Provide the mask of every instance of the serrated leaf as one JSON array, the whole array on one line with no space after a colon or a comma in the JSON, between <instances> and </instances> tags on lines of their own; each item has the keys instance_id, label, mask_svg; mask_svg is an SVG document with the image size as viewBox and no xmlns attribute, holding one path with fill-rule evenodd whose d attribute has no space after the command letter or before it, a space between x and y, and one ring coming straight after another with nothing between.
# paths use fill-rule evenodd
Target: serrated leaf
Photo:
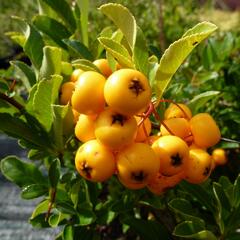
<instances>
[{"instance_id":1,"label":"serrated leaf","mask_svg":"<svg viewBox=\"0 0 240 240\"><path fill-rule=\"evenodd\" d=\"M72 63L73 66L77 68L79 68L85 71L95 71L101 73L99 69L90 61L85 59L76 59L78 60L74 60Z\"/></svg>"},{"instance_id":2,"label":"serrated leaf","mask_svg":"<svg viewBox=\"0 0 240 240\"><path fill-rule=\"evenodd\" d=\"M24 51L30 59L33 64L37 70L39 70L41 65L43 56L43 52L44 42L41 35L33 25L29 23L25 20L19 17L14 17L14 20L16 20L19 22L22 29L23 35L24 33L25 39L24 43L22 46Z\"/></svg>"},{"instance_id":3,"label":"serrated leaf","mask_svg":"<svg viewBox=\"0 0 240 240\"><path fill-rule=\"evenodd\" d=\"M104 14L113 21L116 26L120 29L128 42L132 50L133 49L134 49L137 33L137 26L135 18L133 16L127 8L119 4L112 3L108 3L103 5L99 8L103 14Z\"/></svg>"},{"instance_id":4,"label":"serrated leaf","mask_svg":"<svg viewBox=\"0 0 240 240\"><path fill-rule=\"evenodd\" d=\"M205 106L206 103L210 100L214 98L219 94L221 93L218 91L207 91L205 92L204 92L194 97L188 104L188 105L191 109L193 113L194 114L198 112L201 107Z\"/></svg>"},{"instance_id":5,"label":"serrated leaf","mask_svg":"<svg viewBox=\"0 0 240 240\"><path fill-rule=\"evenodd\" d=\"M134 66L130 56L126 48L118 42L111 39L109 38L102 37L98 38L99 41L108 52L118 61L120 65L124 67L133 68Z\"/></svg>"},{"instance_id":6,"label":"serrated leaf","mask_svg":"<svg viewBox=\"0 0 240 240\"><path fill-rule=\"evenodd\" d=\"M44 55L43 58L42 64L40 70L39 79L41 80L45 78L48 79L52 77L52 75L58 74L58 76L61 72L61 68L62 52L60 48L49 46L45 46L43 50Z\"/></svg>"},{"instance_id":7,"label":"serrated leaf","mask_svg":"<svg viewBox=\"0 0 240 240\"><path fill-rule=\"evenodd\" d=\"M47 212L49 204L49 199L45 199L47 200L44 200L37 205L34 210L30 219L34 218L38 215L44 212Z\"/></svg>"},{"instance_id":8,"label":"serrated leaf","mask_svg":"<svg viewBox=\"0 0 240 240\"><path fill-rule=\"evenodd\" d=\"M48 187L46 185L40 184L33 184L29 185L23 188L21 193L21 197L24 199L33 199L44 195L48 193Z\"/></svg>"},{"instance_id":9,"label":"serrated leaf","mask_svg":"<svg viewBox=\"0 0 240 240\"><path fill-rule=\"evenodd\" d=\"M27 186L33 184L38 184L40 181L42 184L46 183L46 179L44 178L42 174L36 166L32 164L23 162L15 156L9 156L1 160L1 171L2 173L7 179L21 187Z\"/></svg>"},{"instance_id":10,"label":"serrated leaf","mask_svg":"<svg viewBox=\"0 0 240 240\"><path fill-rule=\"evenodd\" d=\"M58 75L53 75L50 80L44 80L39 82L33 96L32 109L34 115L44 127L47 131L49 131L52 125L53 121L53 111L52 106L56 101L58 97L59 89L62 81L62 77Z\"/></svg>"},{"instance_id":11,"label":"serrated leaf","mask_svg":"<svg viewBox=\"0 0 240 240\"><path fill-rule=\"evenodd\" d=\"M155 85L155 93L158 99L160 99L172 78L172 77L182 63L195 47L217 29L216 25L208 22L203 22L198 24L194 27L185 33L182 38L175 42L171 44L167 50L166 50L161 58L158 70L157 72L154 87Z\"/></svg>"},{"instance_id":12,"label":"serrated leaf","mask_svg":"<svg viewBox=\"0 0 240 240\"><path fill-rule=\"evenodd\" d=\"M149 67L148 58L149 58L147 46L146 40L144 35L142 31L138 26L137 28L137 33L136 42L133 51L133 60L135 68L136 69L143 73L147 77L148 77Z\"/></svg>"},{"instance_id":13,"label":"serrated leaf","mask_svg":"<svg viewBox=\"0 0 240 240\"><path fill-rule=\"evenodd\" d=\"M81 32L82 37L82 41L87 47L88 45L88 21L89 5L89 0L77 0L77 3L80 9L81 14L80 16Z\"/></svg>"},{"instance_id":14,"label":"serrated leaf","mask_svg":"<svg viewBox=\"0 0 240 240\"><path fill-rule=\"evenodd\" d=\"M36 16L35 16L33 20L33 24L37 27L38 30L45 34L49 37L57 44L61 47L65 49L67 49L67 45L62 42L62 39L68 38L72 35L64 25L54 19L49 17L50 16L38 15Z\"/></svg>"},{"instance_id":15,"label":"serrated leaf","mask_svg":"<svg viewBox=\"0 0 240 240\"><path fill-rule=\"evenodd\" d=\"M53 138L53 141L59 150L63 150L64 146L65 143L68 139L74 132L74 118L71 107L70 105L52 105L53 111L54 112L52 130L51 130Z\"/></svg>"},{"instance_id":16,"label":"serrated leaf","mask_svg":"<svg viewBox=\"0 0 240 240\"><path fill-rule=\"evenodd\" d=\"M86 59L92 61L93 59L93 57L91 53L85 45L79 41L70 39L63 39L63 42L68 46L77 54L78 54L78 56Z\"/></svg>"},{"instance_id":17,"label":"serrated leaf","mask_svg":"<svg viewBox=\"0 0 240 240\"><path fill-rule=\"evenodd\" d=\"M36 77L34 72L32 68L27 65L26 63L25 63L17 60L15 61L11 61L10 64L22 71L22 73L26 76L26 80L24 79L22 79L23 83L27 90L31 90L30 89L36 82Z\"/></svg>"},{"instance_id":18,"label":"serrated leaf","mask_svg":"<svg viewBox=\"0 0 240 240\"><path fill-rule=\"evenodd\" d=\"M207 230L203 229L197 223L190 221L184 221L176 226L173 232L173 235L184 238L193 239L206 240L217 240L216 236L211 232Z\"/></svg>"},{"instance_id":19,"label":"serrated leaf","mask_svg":"<svg viewBox=\"0 0 240 240\"><path fill-rule=\"evenodd\" d=\"M197 216L196 217L196 212L194 215L194 210L190 202L185 199L179 198L174 198L176 199L172 199L168 204L172 210L176 213L180 214L184 219L184 220L188 220L196 222L199 222L199 226L200 224L203 229L205 227L205 223L204 220Z\"/></svg>"},{"instance_id":20,"label":"serrated leaf","mask_svg":"<svg viewBox=\"0 0 240 240\"><path fill-rule=\"evenodd\" d=\"M51 7L61 18L64 22L68 28L72 33L75 31L76 27L76 23L71 9L69 4L64 0L41 0L45 3Z\"/></svg>"},{"instance_id":21,"label":"serrated leaf","mask_svg":"<svg viewBox=\"0 0 240 240\"><path fill-rule=\"evenodd\" d=\"M50 185L52 188L56 188L58 184L60 177L60 163L59 159L54 159L56 160L53 160L50 166L48 174L49 178Z\"/></svg>"}]
</instances>

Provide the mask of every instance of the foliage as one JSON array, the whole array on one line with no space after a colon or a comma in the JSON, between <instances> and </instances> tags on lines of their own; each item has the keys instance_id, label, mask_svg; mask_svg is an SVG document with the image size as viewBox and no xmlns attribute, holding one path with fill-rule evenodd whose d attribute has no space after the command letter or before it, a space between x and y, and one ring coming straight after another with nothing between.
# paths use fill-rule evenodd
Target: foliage
<instances>
[{"instance_id":1,"label":"foliage","mask_svg":"<svg viewBox=\"0 0 240 240\"><path fill-rule=\"evenodd\" d=\"M108 4L100 6L101 18L108 18L115 24L105 28L98 36L90 35L86 24L88 17L93 19L95 15L87 15L88 1L76 1L74 8L65 1L39 0L41 12L30 21L20 18L16 18L21 27L21 31L9 34L11 38L21 46L31 62L31 66L19 61L13 61L9 72L14 68L21 74L18 79L22 81L21 91L14 89L14 81L7 76L12 74L5 71L0 80L1 87L0 96L0 131L18 139L21 146L27 149L29 158L33 163L26 163L15 156L9 156L1 161L1 171L6 178L20 187L22 191L21 196L25 199L41 198L29 221L33 226L42 228L64 226L56 239L94 239L116 239L122 237L127 239L169 239L173 237L177 239L185 238L194 239L239 239L239 234L236 230L240 225L239 219L240 203L240 177L235 174L230 181L227 177L216 178L215 182L210 180L200 185L194 185L184 182L160 196L155 196L144 189L133 191L124 188L114 176L107 182L101 184L86 181L77 174L74 165L74 155L79 145L73 135L73 116L70 105L60 105L58 97L60 85L69 79L72 71L66 71L65 67L70 65L87 70L100 71L91 61L106 55L114 70L117 61L124 67L132 67L144 72L149 78L154 90L155 99L170 98L177 101L190 100L190 105L196 113L204 109L213 112L220 125L223 135L233 139L239 136L236 130L239 123L239 104L236 100L238 93L236 82L239 77L239 37L232 34L218 35L204 42L209 35L216 30L216 26L207 22L200 23L185 33L182 38L171 44L160 60L147 49L149 44L135 19L129 10L118 4ZM177 36L183 29L172 28ZM196 51L189 57L190 52L199 44ZM155 31L148 31L149 36L154 36ZM169 85L174 73L174 78L171 85ZM141 13L143 8L138 8ZM228 120L230 125L225 124ZM176 72L180 66L180 71Z\"/></svg>"}]
</instances>

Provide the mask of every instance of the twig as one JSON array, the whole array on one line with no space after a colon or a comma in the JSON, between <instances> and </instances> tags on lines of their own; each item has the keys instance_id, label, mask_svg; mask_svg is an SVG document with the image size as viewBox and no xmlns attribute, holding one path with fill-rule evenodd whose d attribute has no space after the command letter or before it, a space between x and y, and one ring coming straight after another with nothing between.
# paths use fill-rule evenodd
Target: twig
<instances>
[{"instance_id":1,"label":"twig","mask_svg":"<svg viewBox=\"0 0 240 240\"><path fill-rule=\"evenodd\" d=\"M0 93L0 99L2 99L6 101L7 102L12 105L20 111L22 111L24 108L25 107L14 99L7 96L6 94Z\"/></svg>"}]
</instances>

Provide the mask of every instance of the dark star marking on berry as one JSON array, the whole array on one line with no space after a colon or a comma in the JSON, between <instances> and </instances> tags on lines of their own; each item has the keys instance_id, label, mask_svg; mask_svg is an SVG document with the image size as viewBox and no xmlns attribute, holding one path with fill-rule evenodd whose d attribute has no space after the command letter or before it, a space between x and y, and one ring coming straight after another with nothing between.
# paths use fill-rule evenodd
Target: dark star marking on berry
<instances>
[{"instance_id":1,"label":"dark star marking on berry","mask_svg":"<svg viewBox=\"0 0 240 240\"><path fill-rule=\"evenodd\" d=\"M204 176L208 176L210 172L211 168L212 167L209 166L205 167L203 174Z\"/></svg>"},{"instance_id":2,"label":"dark star marking on berry","mask_svg":"<svg viewBox=\"0 0 240 240\"><path fill-rule=\"evenodd\" d=\"M176 167L181 165L182 164L182 160L181 156L177 153L176 155L172 156L171 157L171 165Z\"/></svg>"},{"instance_id":3,"label":"dark star marking on berry","mask_svg":"<svg viewBox=\"0 0 240 240\"><path fill-rule=\"evenodd\" d=\"M137 96L143 92L145 90L139 80L136 78L137 79L132 79L129 85L129 89Z\"/></svg>"},{"instance_id":4,"label":"dark star marking on berry","mask_svg":"<svg viewBox=\"0 0 240 240\"><path fill-rule=\"evenodd\" d=\"M87 178L91 179L91 174L92 168L88 166L87 162L85 160L83 163L82 161L81 168L81 169L86 176Z\"/></svg>"},{"instance_id":5,"label":"dark star marking on berry","mask_svg":"<svg viewBox=\"0 0 240 240\"><path fill-rule=\"evenodd\" d=\"M139 182L143 182L147 175L141 170L137 172L132 172L131 174L131 178L136 181Z\"/></svg>"},{"instance_id":6,"label":"dark star marking on berry","mask_svg":"<svg viewBox=\"0 0 240 240\"><path fill-rule=\"evenodd\" d=\"M120 114L115 114L113 115L112 116L112 121L111 125L116 124L114 123L119 124L120 124L122 127L127 119L126 117Z\"/></svg>"}]
</instances>

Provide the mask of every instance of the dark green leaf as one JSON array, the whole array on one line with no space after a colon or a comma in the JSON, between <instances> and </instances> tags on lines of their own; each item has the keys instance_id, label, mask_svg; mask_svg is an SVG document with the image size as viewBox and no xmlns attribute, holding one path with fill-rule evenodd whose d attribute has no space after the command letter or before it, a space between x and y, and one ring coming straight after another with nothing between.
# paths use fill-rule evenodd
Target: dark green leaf
<instances>
[{"instance_id":1,"label":"dark green leaf","mask_svg":"<svg viewBox=\"0 0 240 240\"><path fill-rule=\"evenodd\" d=\"M21 197L24 199L33 199L44 195L48 193L48 187L46 185L40 184L30 184L32 185L25 186L22 190Z\"/></svg>"},{"instance_id":2,"label":"dark green leaf","mask_svg":"<svg viewBox=\"0 0 240 240\"><path fill-rule=\"evenodd\" d=\"M60 178L60 163L59 159L55 159L51 164L50 166L48 176L49 174L49 181L52 188L56 188Z\"/></svg>"},{"instance_id":3,"label":"dark green leaf","mask_svg":"<svg viewBox=\"0 0 240 240\"><path fill-rule=\"evenodd\" d=\"M19 61L15 60L17 61L12 61L10 62L11 64L12 65L19 69L23 72L27 79L28 80L23 81L23 83L28 90L30 90L30 89L36 82L36 77L34 72L33 69L23 62Z\"/></svg>"},{"instance_id":4,"label":"dark green leaf","mask_svg":"<svg viewBox=\"0 0 240 240\"><path fill-rule=\"evenodd\" d=\"M211 232L207 230L204 229L196 223L191 221L184 221L176 226L174 230L173 235L184 238L193 239L206 240L217 240L216 236Z\"/></svg>"},{"instance_id":5,"label":"dark green leaf","mask_svg":"<svg viewBox=\"0 0 240 240\"><path fill-rule=\"evenodd\" d=\"M21 160L14 156L9 156L1 160L1 171L4 176L9 180L13 182L19 186L22 187L34 184L39 184L39 182L43 184L46 184L46 180L43 176L42 174L36 166L32 164L23 162Z\"/></svg>"},{"instance_id":6,"label":"dark green leaf","mask_svg":"<svg viewBox=\"0 0 240 240\"><path fill-rule=\"evenodd\" d=\"M69 49L71 49L77 54L78 54L79 57L84 58L91 61L93 60L93 57L91 53L85 45L79 41L70 39L64 39L63 42L71 48Z\"/></svg>"},{"instance_id":7,"label":"dark green leaf","mask_svg":"<svg viewBox=\"0 0 240 240\"><path fill-rule=\"evenodd\" d=\"M76 23L71 9L69 4L64 0L41 0L50 6L62 19L65 23L68 28L72 33L75 31L76 27Z\"/></svg>"},{"instance_id":8,"label":"dark green leaf","mask_svg":"<svg viewBox=\"0 0 240 240\"><path fill-rule=\"evenodd\" d=\"M38 15L34 17L33 22L33 23L37 28L39 30L50 37L53 41L61 47L65 49L67 49L67 46L61 40L69 37L72 35L64 25L54 19L51 18L47 16L42 15Z\"/></svg>"},{"instance_id":9,"label":"dark green leaf","mask_svg":"<svg viewBox=\"0 0 240 240\"><path fill-rule=\"evenodd\" d=\"M49 228L50 226L47 220L46 219L46 215L47 214L43 213L36 216L37 217L32 218L29 220L30 224L32 224L33 227L40 228Z\"/></svg>"},{"instance_id":10,"label":"dark green leaf","mask_svg":"<svg viewBox=\"0 0 240 240\"><path fill-rule=\"evenodd\" d=\"M185 182L187 181L182 181L179 185L187 192L191 195L195 197L196 197L197 200L210 211L212 212L216 212L215 211L214 199L213 198L208 191L207 191L200 185L196 185Z\"/></svg>"},{"instance_id":11,"label":"dark green leaf","mask_svg":"<svg viewBox=\"0 0 240 240\"><path fill-rule=\"evenodd\" d=\"M158 222L150 220L137 219L133 217L129 216L128 217L124 217L121 221L125 224L129 225L136 233L140 235L143 239L148 240L152 239L157 240L166 240L171 239L166 228L164 227Z\"/></svg>"},{"instance_id":12,"label":"dark green leaf","mask_svg":"<svg viewBox=\"0 0 240 240\"><path fill-rule=\"evenodd\" d=\"M72 204L68 202L57 202L56 204L56 208L61 212L67 214L74 215L78 214L77 213Z\"/></svg>"},{"instance_id":13,"label":"dark green leaf","mask_svg":"<svg viewBox=\"0 0 240 240\"><path fill-rule=\"evenodd\" d=\"M81 208L78 209L79 224L82 226L88 225L92 223L96 220L96 217L94 213L90 208L89 210L87 204L85 209L83 204L80 205L82 205Z\"/></svg>"},{"instance_id":14,"label":"dark green leaf","mask_svg":"<svg viewBox=\"0 0 240 240\"><path fill-rule=\"evenodd\" d=\"M188 220L196 222L199 222L199 225L203 228L205 227L205 223L203 219L202 219L198 216L197 216L196 212L193 208L190 202L184 199L178 198L174 198L176 199L172 199L169 203L170 208L176 213L180 214L183 218L184 220Z\"/></svg>"},{"instance_id":15,"label":"dark green leaf","mask_svg":"<svg viewBox=\"0 0 240 240\"><path fill-rule=\"evenodd\" d=\"M52 214L51 215L49 219L48 218L49 225L53 228L58 226L60 222L68 216L68 215L63 214L55 209L54 213Z\"/></svg>"},{"instance_id":16,"label":"dark green leaf","mask_svg":"<svg viewBox=\"0 0 240 240\"><path fill-rule=\"evenodd\" d=\"M237 209L240 205L240 175L238 175L238 176L234 183L234 191L233 189L234 193L234 205Z\"/></svg>"}]
</instances>

